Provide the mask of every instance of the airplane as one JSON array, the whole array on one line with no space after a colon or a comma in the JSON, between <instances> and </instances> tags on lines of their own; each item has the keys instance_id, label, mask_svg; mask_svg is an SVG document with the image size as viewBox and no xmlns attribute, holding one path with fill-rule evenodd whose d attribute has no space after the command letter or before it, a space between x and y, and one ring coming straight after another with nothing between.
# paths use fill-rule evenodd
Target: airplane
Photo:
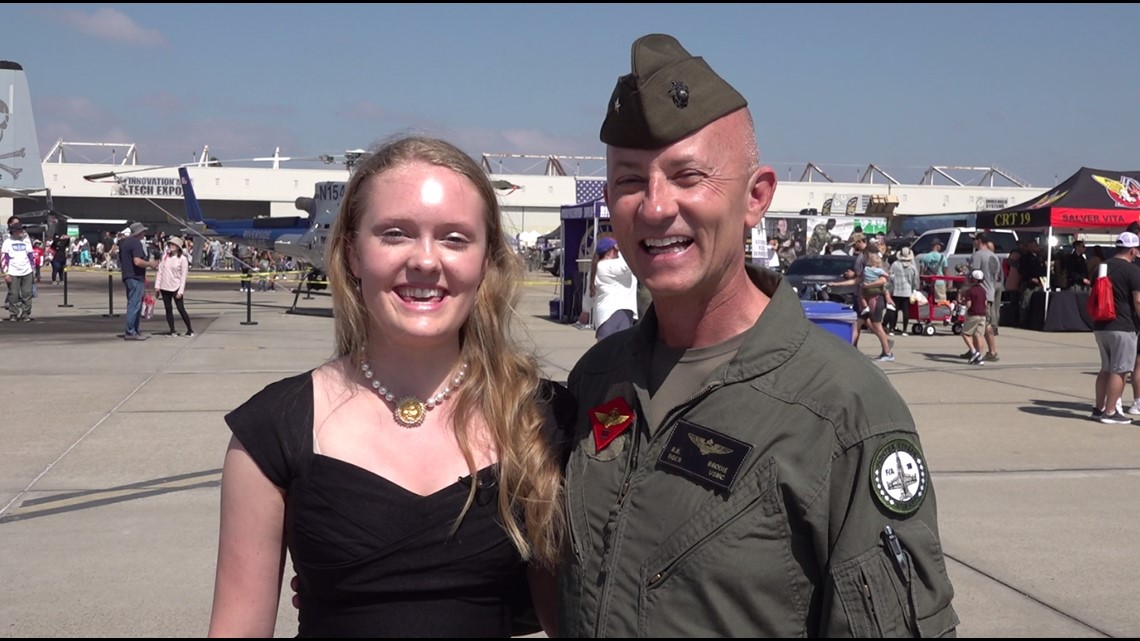
<instances>
[{"instance_id":1,"label":"airplane","mask_svg":"<svg viewBox=\"0 0 1140 641\"><path fill-rule=\"evenodd\" d=\"M31 194L47 191L44 180L39 149L27 80L23 67L15 62L0 59L0 198L32 198ZM50 209L50 193L48 196Z\"/></svg>"}]
</instances>

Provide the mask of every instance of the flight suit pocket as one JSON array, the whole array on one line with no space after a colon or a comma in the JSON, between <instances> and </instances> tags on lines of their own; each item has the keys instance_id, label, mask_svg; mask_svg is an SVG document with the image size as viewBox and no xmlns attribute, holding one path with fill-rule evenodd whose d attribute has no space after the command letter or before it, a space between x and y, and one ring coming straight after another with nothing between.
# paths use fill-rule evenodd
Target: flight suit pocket
<instances>
[{"instance_id":1,"label":"flight suit pocket","mask_svg":"<svg viewBox=\"0 0 1140 641\"><path fill-rule=\"evenodd\" d=\"M776 466L771 460L762 462L739 480L730 496L710 498L704 508L671 535L642 564L638 616L638 637L690 636L695 637L786 637L799 635L808 606L810 587L798 568L790 546L788 520L778 495ZM705 612L717 610L717 617L677 617L677 612Z\"/></svg>"},{"instance_id":2,"label":"flight suit pocket","mask_svg":"<svg viewBox=\"0 0 1140 641\"><path fill-rule=\"evenodd\" d=\"M842 604L852 636L858 638L874 638L914 636L914 632L907 624L910 608L909 590L898 575L886 550L876 547L833 570L833 578L838 598Z\"/></svg>"}]
</instances>

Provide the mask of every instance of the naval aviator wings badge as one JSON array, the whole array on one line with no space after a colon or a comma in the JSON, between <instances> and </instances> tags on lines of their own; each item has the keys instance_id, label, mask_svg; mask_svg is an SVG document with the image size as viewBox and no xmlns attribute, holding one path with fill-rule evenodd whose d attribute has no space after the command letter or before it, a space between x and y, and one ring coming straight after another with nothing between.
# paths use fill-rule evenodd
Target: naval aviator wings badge
<instances>
[{"instance_id":1,"label":"naval aviator wings badge","mask_svg":"<svg viewBox=\"0 0 1140 641\"><path fill-rule=\"evenodd\" d=\"M601 452L618 436L631 426L636 416L624 398L619 397L593 408L589 412L596 448L595 453Z\"/></svg>"},{"instance_id":2,"label":"naval aviator wings badge","mask_svg":"<svg viewBox=\"0 0 1140 641\"><path fill-rule=\"evenodd\" d=\"M897 438L889 441L880 447L872 459L870 466L870 477L872 491L877 499L885 508L894 513L908 515L918 510L927 494L928 484L928 474L924 455L915 443L905 438Z\"/></svg>"}]
</instances>

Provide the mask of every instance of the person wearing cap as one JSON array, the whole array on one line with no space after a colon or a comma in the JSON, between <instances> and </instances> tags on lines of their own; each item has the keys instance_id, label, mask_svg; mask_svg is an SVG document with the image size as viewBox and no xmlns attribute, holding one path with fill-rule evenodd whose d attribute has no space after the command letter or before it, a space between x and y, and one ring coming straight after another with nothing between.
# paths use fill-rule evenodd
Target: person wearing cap
<instances>
[{"instance_id":1,"label":"person wearing cap","mask_svg":"<svg viewBox=\"0 0 1140 641\"><path fill-rule=\"evenodd\" d=\"M968 263L970 272L981 271L984 277L982 284L986 294L988 310L984 336L987 348L982 358L989 362L995 362L999 360L996 343L998 316L1000 301L998 294L999 286L1003 276L1001 261L990 248L991 241L983 231L978 231L973 238L973 252ZM969 358L973 355L965 355Z\"/></svg>"},{"instance_id":2,"label":"person wearing cap","mask_svg":"<svg viewBox=\"0 0 1140 641\"><path fill-rule=\"evenodd\" d=\"M170 336L177 336L173 315L172 304L176 306L186 329L185 337L194 337L191 321L184 305L184 294L189 268L188 258L184 254L184 242L181 237L173 236L167 240L166 250L157 267L155 277L155 295L161 297L164 303L169 332L163 335Z\"/></svg>"},{"instance_id":3,"label":"person wearing cap","mask_svg":"<svg viewBox=\"0 0 1140 641\"><path fill-rule=\"evenodd\" d=\"M948 259L942 251L944 246L943 242L936 238L932 242L930 251L918 257L918 264L921 276L933 277L938 276L944 276L948 265ZM947 282L942 279L936 278L932 280L934 297L931 304L947 301Z\"/></svg>"},{"instance_id":4,"label":"person wearing cap","mask_svg":"<svg viewBox=\"0 0 1140 641\"><path fill-rule=\"evenodd\" d=\"M590 297L593 301L593 311L591 318L595 327L596 340L600 340L614 333L631 327L637 319L637 281L620 252L616 240L611 237L603 237L597 242L591 272Z\"/></svg>"},{"instance_id":5,"label":"person wearing cap","mask_svg":"<svg viewBox=\"0 0 1140 641\"><path fill-rule=\"evenodd\" d=\"M966 318L962 328L961 336L968 349L967 363L974 365L985 365L986 359L982 350L989 335L987 331L988 317L987 293L984 285L985 273L978 268L969 273L967 286L958 290L958 303L966 307Z\"/></svg>"},{"instance_id":6,"label":"person wearing cap","mask_svg":"<svg viewBox=\"0 0 1140 641\"><path fill-rule=\"evenodd\" d=\"M599 137L607 146L606 198L614 236L634 274L653 295L653 304L639 323L592 346L567 377L578 407L565 474L569 551L561 572L558 636L720 637L953 635L958 622L938 535L935 496L928 465L909 408L876 364L807 317L793 288L777 273L747 264L741 236L759 223L771 203L777 180L774 170L760 163L752 118L745 98L670 35L650 34L633 42L631 73L618 78Z\"/></svg>"},{"instance_id":7,"label":"person wearing cap","mask_svg":"<svg viewBox=\"0 0 1140 641\"><path fill-rule=\"evenodd\" d=\"M1095 399L1092 418L1106 424L1132 424L1131 418L1120 412L1121 400L1128 374L1133 371L1137 358L1137 319L1140 315L1140 267L1132 262L1140 255L1140 238L1135 233L1124 231L1117 237L1115 254L1104 262L1102 269L1107 269L1107 277L1112 284L1115 318L1108 321L1093 321L1093 332L1100 355L1101 365L1095 383Z\"/></svg>"},{"instance_id":8,"label":"person wearing cap","mask_svg":"<svg viewBox=\"0 0 1140 641\"><path fill-rule=\"evenodd\" d=\"M127 308L125 322L124 340L145 340L150 337L140 332L140 326L145 288L146 268L157 268L157 261L149 257L142 241L146 228L141 222L134 222L125 230L126 236L118 243L121 274L127 296Z\"/></svg>"},{"instance_id":9,"label":"person wearing cap","mask_svg":"<svg viewBox=\"0 0 1140 641\"><path fill-rule=\"evenodd\" d=\"M3 273L8 289L7 299L9 312L8 321L29 322L33 320L31 315L32 309L35 263L34 248L22 224L18 222L9 225L9 236L0 246L0 269Z\"/></svg>"},{"instance_id":10,"label":"person wearing cap","mask_svg":"<svg viewBox=\"0 0 1140 641\"><path fill-rule=\"evenodd\" d=\"M913 249L905 246L899 249L896 260L890 266L889 288L895 301L897 301L897 312L893 317L889 327L889 334L900 333L903 337L908 335L907 329L909 324L909 302L916 292L920 290L920 282L918 270L914 263ZM898 327L898 320L901 316L902 322L901 331Z\"/></svg>"}]
</instances>

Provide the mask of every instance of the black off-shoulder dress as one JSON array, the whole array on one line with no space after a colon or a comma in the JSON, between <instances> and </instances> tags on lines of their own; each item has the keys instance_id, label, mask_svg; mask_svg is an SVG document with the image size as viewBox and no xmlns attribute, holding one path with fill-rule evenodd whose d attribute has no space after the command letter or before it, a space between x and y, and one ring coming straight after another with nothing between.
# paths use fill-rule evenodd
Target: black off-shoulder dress
<instances>
[{"instance_id":1,"label":"black off-shoulder dress","mask_svg":"<svg viewBox=\"0 0 1140 641\"><path fill-rule=\"evenodd\" d=\"M300 601L298 637L508 637L520 632L513 624L530 606L524 563L500 524L495 502L496 468L492 465L477 472L478 498L455 534L449 534L470 490L471 476L423 497L361 467L314 453L312 371L271 383L225 417L227 424L269 480L286 492L285 539L297 578ZM558 425L571 426L573 407L565 386L546 380L543 385L549 443L561 452L564 463L567 440Z\"/></svg>"}]
</instances>

